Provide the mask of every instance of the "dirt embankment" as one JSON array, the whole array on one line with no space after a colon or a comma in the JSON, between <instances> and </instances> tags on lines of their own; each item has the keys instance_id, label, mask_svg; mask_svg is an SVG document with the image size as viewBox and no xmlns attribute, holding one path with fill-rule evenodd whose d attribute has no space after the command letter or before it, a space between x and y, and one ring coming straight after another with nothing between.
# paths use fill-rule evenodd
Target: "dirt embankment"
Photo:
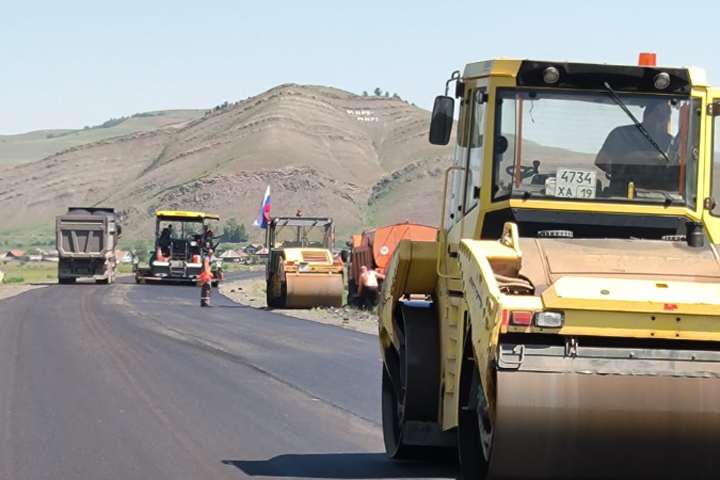
<instances>
[{"instance_id":1,"label":"dirt embankment","mask_svg":"<svg viewBox=\"0 0 720 480\"><path fill-rule=\"evenodd\" d=\"M328 307L308 309L271 309L275 313L321 323L335 325L352 330L377 336L378 323L377 314L346 307L338 308ZM237 303L259 309L267 310L265 287L265 282L263 278L253 278L232 282L222 283L219 288L220 293Z\"/></svg>"}]
</instances>

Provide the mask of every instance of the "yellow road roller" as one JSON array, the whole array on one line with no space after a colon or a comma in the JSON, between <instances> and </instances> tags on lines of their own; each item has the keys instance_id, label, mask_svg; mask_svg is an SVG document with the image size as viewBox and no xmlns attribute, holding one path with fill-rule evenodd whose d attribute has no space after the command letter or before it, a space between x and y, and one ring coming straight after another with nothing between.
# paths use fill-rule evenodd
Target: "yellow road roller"
<instances>
[{"instance_id":1,"label":"yellow road roller","mask_svg":"<svg viewBox=\"0 0 720 480\"><path fill-rule=\"evenodd\" d=\"M341 259L333 257L334 228L332 218L294 216L296 217L273 217L268 224L266 238L269 251L266 267L266 299L269 308L307 308L327 306L342 307L344 270Z\"/></svg>"},{"instance_id":2,"label":"yellow road roller","mask_svg":"<svg viewBox=\"0 0 720 480\"><path fill-rule=\"evenodd\" d=\"M454 133L457 148L453 165L445 170L438 241L401 241L389 262L379 304L379 344L382 356L382 420L386 454L395 459L457 457L465 480L496 478L551 479L717 479L720 465L720 213L720 133L720 90L710 89L701 68L657 67L653 55L641 55L639 64L621 65L539 60L500 59L471 63L452 74L434 105L428 134L431 145L447 145ZM429 301L403 301L411 294L428 295ZM459 99L457 126L454 130L455 99Z\"/></svg>"}]
</instances>

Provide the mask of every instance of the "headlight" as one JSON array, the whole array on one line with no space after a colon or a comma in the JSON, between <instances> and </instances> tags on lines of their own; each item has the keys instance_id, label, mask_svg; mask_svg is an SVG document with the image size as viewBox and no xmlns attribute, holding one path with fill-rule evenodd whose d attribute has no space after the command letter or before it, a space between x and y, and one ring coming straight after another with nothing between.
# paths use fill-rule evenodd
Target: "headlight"
<instances>
[{"instance_id":1,"label":"headlight","mask_svg":"<svg viewBox=\"0 0 720 480\"><path fill-rule=\"evenodd\" d=\"M300 263L298 267L298 271L301 272L308 272L310 269L309 265L306 263Z\"/></svg>"},{"instance_id":2,"label":"headlight","mask_svg":"<svg viewBox=\"0 0 720 480\"><path fill-rule=\"evenodd\" d=\"M666 88L671 84L671 80L668 74L664 72L662 72L655 76L654 81L654 85L656 89L661 90Z\"/></svg>"},{"instance_id":3,"label":"headlight","mask_svg":"<svg viewBox=\"0 0 720 480\"><path fill-rule=\"evenodd\" d=\"M543 81L548 84L552 84L557 82L560 78L560 74L557 68L553 67L549 67L544 70L543 75Z\"/></svg>"},{"instance_id":4,"label":"headlight","mask_svg":"<svg viewBox=\"0 0 720 480\"><path fill-rule=\"evenodd\" d=\"M563 326L564 316L562 312L546 311L542 312L537 312L535 315L535 325L539 327L548 328L558 328Z\"/></svg>"}]
</instances>

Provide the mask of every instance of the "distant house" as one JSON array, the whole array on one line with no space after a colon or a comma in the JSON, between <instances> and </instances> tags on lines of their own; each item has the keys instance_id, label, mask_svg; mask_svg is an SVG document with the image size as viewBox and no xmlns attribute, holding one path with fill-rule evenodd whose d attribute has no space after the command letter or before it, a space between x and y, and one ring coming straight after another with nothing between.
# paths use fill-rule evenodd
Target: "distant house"
<instances>
[{"instance_id":1,"label":"distant house","mask_svg":"<svg viewBox=\"0 0 720 480\"><path fill-rule=\"evenodd\" d=\"M262 258L267 258L269 251L267 248L264 247L259 250L255 252L255 255Z\"/></svg>"},{"instance_id":2,"label":"distant house","mask_svg":"<svg viewBox=\"0 0 720 480\"><path fill-rule=\"evenodd\" d=\"M44 261L55 262L59 261L59 254L58 250L51 249L49 250L42 250L41 252Z\"/></svg>"},{"instance_id":3,"label":"distant house","mask_svg":"<svg viewBox=\"0 0 720 480\"><path fill-rule=\"evenodd\" d=\"M218 256L225 262L232 263L243 263L249 255L243 251L227 250Z\"/></svg>"},{"instance_id":4,"label":"distant house","mask_svg":"<svg viewBox=\"0 0 720 480\"><path fill-rule=\"evenodd\" d=\"M10 259L19 260L23 258L25 253L24 251L18 250L12 250L8 251L5 257L6 259Z\"/></svg>"},{"instance_id":5,"label":"distant house","mask_svg":"<svg viewBox=\"0 0 720 480\"><path fill-rule=\"evenodd\" d=\"M115 256L117 263L124 263L122 264L130 263L132 262L133 254L129 251L118 250L115 252Z\"/></svg>"},{"instance_id":6,"label":"distant house","mask_svg":"<svg viewBox=\"0 0 720 480\"><path fill-rule=\"evenodd\" d=\"M256 254L259 250L263 249L263 245L260 243L252 243L248 245L243 249L244 253L251 255Z\"/></svg>"}]
</instances>

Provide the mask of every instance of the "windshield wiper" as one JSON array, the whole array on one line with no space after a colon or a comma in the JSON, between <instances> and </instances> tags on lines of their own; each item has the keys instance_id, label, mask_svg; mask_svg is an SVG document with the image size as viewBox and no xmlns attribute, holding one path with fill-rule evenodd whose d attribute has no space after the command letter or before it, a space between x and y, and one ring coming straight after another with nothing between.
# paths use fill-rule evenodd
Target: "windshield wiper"
<instances>
[{"instance_id":1,"label":"windshield wiper","mask_svg":"<svg viewBox=\"0 0 720 480\"><path fill-rule=\"evenodd\" d=\"M631 119L639 130L644 136L652 145L663 157L668 163L671 163L669 159L656 142L655 142L647 131L617 95L607 82L605 82L604 85L606 89L610 92L611 96L615 101L624 111Z\"/></svg>"}]
</instances>

